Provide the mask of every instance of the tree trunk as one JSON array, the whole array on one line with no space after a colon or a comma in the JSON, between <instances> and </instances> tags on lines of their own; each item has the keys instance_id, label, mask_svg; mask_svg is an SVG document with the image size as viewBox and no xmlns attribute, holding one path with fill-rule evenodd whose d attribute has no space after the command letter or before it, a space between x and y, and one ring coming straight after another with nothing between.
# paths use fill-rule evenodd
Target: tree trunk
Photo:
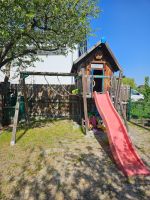
<instances>
[{"instance_id":1,"label":"tree trunk","mask_svg":"<svg viewBox=\"0 0 150 200\"><path fill-rule=\"evenodd\" d=\"M11 63L9 63L5 65L5 75L4 82L7 83L8 82L10 77L10 73Z\"/></svg>"}]
</instances>

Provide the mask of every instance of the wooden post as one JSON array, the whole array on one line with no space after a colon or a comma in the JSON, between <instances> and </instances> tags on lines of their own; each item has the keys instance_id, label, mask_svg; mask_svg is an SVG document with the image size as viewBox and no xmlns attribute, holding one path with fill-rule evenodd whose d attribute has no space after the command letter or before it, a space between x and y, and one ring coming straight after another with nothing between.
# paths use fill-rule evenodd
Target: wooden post
<instances>
[{"instance_id":1,"label":"wooden post","mask_svg":"<svg viewBox=\"0 0 150 200\"><path fill-rule=\"evenodd\" d=\"M18 91L17 100L15 108L14 120L13 125L12 136L11 140L10 145L13 145L11 146L15 145L16 139L16 134L18 121L19 113L20 101L22 93L21 94L22 90L22 85L23 87L22 81L22 77L19 82Z\"/></svg>"},{"instance_id":2,"label":"wooden post","mask_svg":"<svg viewBox=\"0 0 150 200\"><path fill-rule=\"evenodd\" d=\"M87 100L86 96L87 92L86 89L87 91L86 84L85 69L84 68L80 69L82 70L82 80L83 94L83 99L84 111L85 125L85 130L87 135L88 129L88 119L87 104Z\"/></svg>"},{"instance_id":3,"label":"wooden post","mask_svg":"<svg viewBox=\"0 0 150 200\"><path fill-rule=\"evenodd\" d=\"M79 113L80 119L79 119L81 122L82 118L82 101L81 96L78 97L79 107Z\"/></svg>"},{"instance_id":4,"label":"wooden post","mask_svg":"<svg viewBox=\"0 0 150 200\"><path fill-rule=\"evenodd\" d=\"M14 117L13 128L11 142L10 144L13 146L15 144L16 140L16 133L18 121L19 111L20 103L20 99L21 95L18 95L15 109L15 113Z\"/></svg>"},{"instance_id":5,"label":"wooden post","mask_svg":"<svg viewBox=\"0 0 150 200\"><path fill-rule=\"evenodd\" d=\"M110 96L113 103L113 95L114 83L114 77L112 75L111 79L111 83L110 92Z\"/></svg>"},{"instance_id":6,"label":"wooden post","mask_svg":"<svg viewBox=\"0 0 150 200\"><path fill-rule=\"evenodd\" d=\"M122 75L122 71L120 71L119 76L118 85L117 83L117 88L115 96L115 100L114 105L117 110L117 108L120 94L121 83Z\"/></svg>"},{"instance_id":7,"label":"wooden post","mask_svg":"<svg viewBox=\"0 0 150 200\"><path fill-rule=\"evenodd\" d=\"M112 76L111 79L111 87L110 91L111 99L114 105L115 101L116 89L116 80L117 82L116 77Z\"/></svg>"},{"instance_id":8,"label":"wooden post","mask_svg":"<svg viewBox=\"0 0 150 200\"><path fill-rule=\"evenodd\" d=\"M129 130L129 128L127 123L126 116L125 116L123 107L121 99L119 99L120 109L124 122L128 132Z\"/></svg>"}]
</instances>

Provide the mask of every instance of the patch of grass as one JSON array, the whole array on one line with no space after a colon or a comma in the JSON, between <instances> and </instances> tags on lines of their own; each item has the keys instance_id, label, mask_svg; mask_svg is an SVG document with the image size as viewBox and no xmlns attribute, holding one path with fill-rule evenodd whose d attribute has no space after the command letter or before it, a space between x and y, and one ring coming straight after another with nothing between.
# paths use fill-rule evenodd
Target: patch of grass
<instances>
[{"instance_id":1,"label":"patch of grass","mask_svg":"<svg viewBox=\"0 0 150 200\"><path fill-rule=\"evenodd\" d=\"M4 145L5 144L9 144L11 139L11 132L5 131L0 135L0 146Z\"/></svg>"},{"instance_id":2,"label":"patch of grass","mask_svg":"<svg viewBox=\"0 0 150 200\"><path fill-rule=\"evenodd\" d=\"M5 195L0 191L0 200L6 200L7 199Z\"/></svg>"},{"instance_id":3,"label":"patch of grass","mask_svg":"<svg viewBox=\"0 0 150 200\"><path fill-rule=\"evenodd\" d=\"M11 130L5 130L0 136L0 166L1 164L0 171L0 181L4 184L1 186L0 184L0 199L5 199L4 194L9 196L11 192L9 191L13 184L17 184L14 181L15 180L20 178L22 181L22 177L27 177L31 179L36 177L39 171L41 171L46 164L46 162L50 162L54 155L54 159L61 154L63 155L63 151L60 150L66 147L66 143L71 144L75 141L84 138L84 134L81 131L80 127L75 129L73 127L73 122L68 120L62 120L56 121L56 120L52 122L47 122L42 124L30 126L29 128L21 126L17 131L16 138L16 143L14 146L10 146L11 136ZM64 185L58 185L58 189L62 189ZM17 193L17 185L14 187ZM50 169L49 173L52 174L52 170Z\"/></svg>"},{"instance_id":4,"label":"patch of grass","mask_svg":"<svg viewBox=\"0 0 150 200\"><path fill-rule=\"evenodd\" d=\"M80 129L81 128L74 130L73 128L73 124L71 121L67 120L64 120L60 121L56 121L45 124L45 126L35 127L33 125L33 129L31 126L29 129L23 129L23 128L17 131L16 138L16 146L21 146L25 148L29 146L42 146L46 145L47 146L51 146L59 140L63 139L74 140L79 139L83 137L83 135ZM4 131L2 135L0 135L0 146L5 145L3 144L8 145L10 144L11 136L11 132L9 131Z\"/></svg>"},{"instance_id":5,"label":"patch of grass","mask_svg":"<svg viewBox=\"0 0 150 200\"><path fill-rule=\"evenodd\" d=\"M0 162L2 166L3 169L7 171L15 170L20 167L23 162L30 153L31 152L35 152L35 156L36 154L36 149L39 153L39 148L43 154L45 150L50 149L50 152L51 152L51 148L62 148L64 144L63 145L63 141L67 141L67 143L72 143L70 142L75 141L84 137L83 133L81 132L80 128L75 130L73 128L73 124L71 121L67 120L62 120L60 121L49 122L48 127L46 124L44 127L40 127L30 128L28 130L24 129L21 129L17 131L16 138L16 143L14 147L10 146L11 135L11 131L4 131L0 136ZM60 154L60 152L53 152L52 150L52 153L50 153L50 156L54 154L54 156L56 156ZM37 160L42 161L43 159L43 155L39 155ZM38 166L37 166L38 170L42 167ZM0 171L1 172L2 169Z\"/></svg>"}]
</instances>

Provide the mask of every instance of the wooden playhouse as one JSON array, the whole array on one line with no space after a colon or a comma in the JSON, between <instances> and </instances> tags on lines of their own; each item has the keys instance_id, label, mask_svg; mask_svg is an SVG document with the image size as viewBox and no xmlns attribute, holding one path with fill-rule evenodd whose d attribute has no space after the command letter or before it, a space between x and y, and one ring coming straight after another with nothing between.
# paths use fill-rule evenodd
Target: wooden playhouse
<instances>
[{"instance_id":1,"label":"wooden playhouse","mask_svg":"<svg viewBox=\"0 0 150 200\"><path fill-rule=\"evenodd\" d=\"M84 115L86 129L88 129L88 112L93 111L95 107L95 105L92 98L93 92L95 91L99 93L104 93L108 91L114 103L115 107L117 107L119 98L120 96L121 80L122 76L122 70L118 62L113 53L106 42L98 42L97 44L81 56L74 62L72 67L71 72L72 73L76 74L79 78L75 79L76 88L80 89L79 90L79 93L82 94L83 99L83 103ZM116 79L114 75L115 72L119 72L119 77Z\"/></svg>"},{"instance_id":2,"label":"wooden playhouse","mask_svg":"<svg viewBox=\"0 0 150 200\"><path fill-rule=\"evenodd\" d=\"M113 76L114 72L118 71L122 72L122 70L118 62L113 53L109 47L108 44L99 42L93 47L88 51L81 56L74 62L72 67L71 72L76 74L86 76L87 80L86 87L86 92L89 96L94 91L101 92L105 92L110 90L111 86L111 79ZM77 87L80 87L80 83L77 82ZM84 70L84 75L82 74L83 72Z\"/></svg>"}]
</instances>

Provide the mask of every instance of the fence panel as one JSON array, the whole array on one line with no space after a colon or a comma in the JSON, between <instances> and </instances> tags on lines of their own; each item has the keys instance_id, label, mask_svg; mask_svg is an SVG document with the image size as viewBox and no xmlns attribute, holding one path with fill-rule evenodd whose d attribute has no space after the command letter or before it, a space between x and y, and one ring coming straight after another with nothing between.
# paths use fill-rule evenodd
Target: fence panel
<instances>
[{"instance_id":1,"label":"fence panel","mask_svg":"<svg viewBox=\"0 0 150 200\"><path fill-rule=\"evenodd\" d=\"M73 95L71 95L72 90L75 89L75 85L45 85L35 84L33 85L26 85L26 89L28 105L28 115L31 117L37 117L58 118L70 118L79 121L81 117L81 106L79 102L80 100L79 96ZM11 84L9 91L11 91L11 93L9 92L7 103L5 103L4 110L3 118L7 123L8 124L13 122L14 110L16 102L17 92L17 85L16 84L12 85ZM20 118L24 118L25 117L24 100L22 97L20 104L20 109L19 113Z\"/></svg>"}]
</instances>

